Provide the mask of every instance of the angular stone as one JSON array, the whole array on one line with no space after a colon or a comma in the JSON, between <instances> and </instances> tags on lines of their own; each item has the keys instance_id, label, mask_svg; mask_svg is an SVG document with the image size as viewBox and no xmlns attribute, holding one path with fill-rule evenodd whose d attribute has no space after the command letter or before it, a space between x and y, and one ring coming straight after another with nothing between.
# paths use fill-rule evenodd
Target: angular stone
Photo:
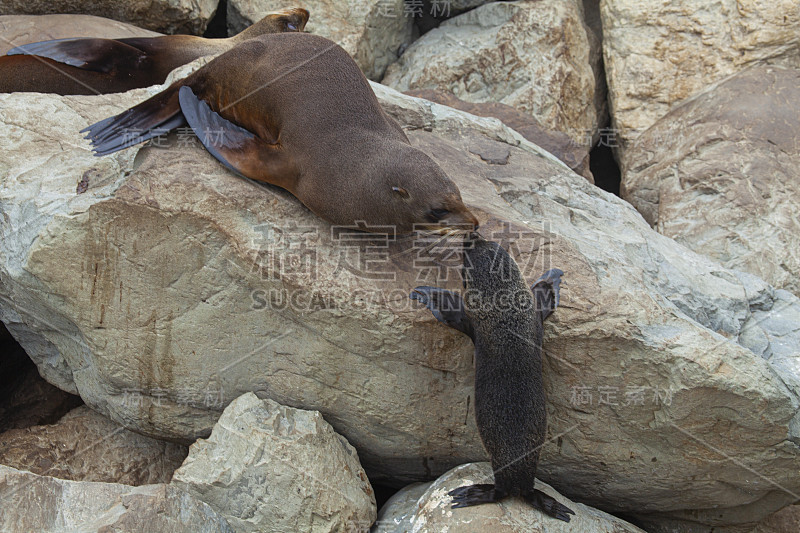
<instances>
[{"instance_id":1,"label":"angular stone","mask_svg":"<svg viewBox=\"0 0 800 533\"><path fill-rule=\"evenodd\" d=\"M800 210L800 122L800 70L757 65L734 76L674 109L633 142L628 150L621 188L622 197L632 203L655 229L697 252L709 256L729 268L743 270L759 276L775 286L800 295L800 226L797 215Z\"/></svg>"},{"instance_id":2,"label":"angular stone","mask_svg":"<svg viewBox=\"0 0 800 533\"><path fill-rule=\"evenodd\" d=\"M448 492L459 487L472 484L492 482L492 471L489 463L474 463L459 466L447 472L431 483L404 488L382 508L373 533L395 533L425 531L455 531L467 533L479 533L489 531L496 533L521 533L536 532L559 533L645 533L642 529L597 509L572 501L559 493L550 486L537 480L536 487L575 512L568 523L548 516L519 498L508 498L500 502L452 510L452 499Z\"/></svg>"},{"instance_id":3,"label":"angular stone","mask_svg":"<svg viewBox=\"0 0 800 533\"><path fill-rule=\"evenodd\" d=\"M555 156L575 172L587 178L593 184L594 179L590 169L589 152L588 147L578 144L565 134L557 131L551 131L545 128L532 116L505 104L494 102L466 102L447 92L434 89L418 89L407 91L405 94L464 111L471 114L483 117L494 117L521 134L527 140L543 148Z\"/></svg>"},{"instance_id":4,"label":"angular stone","mask_svg":"<svg viewBox=\"0 0 800 533\"><path fill-rule=\"evenodd\" d=\"M354 59L366 76L373 80L381 80L388 65L396 61L401 49L411 43L413 17L404 16L404 0L352 0L345 2L338 0L308 0L301 5L310 11L310 17L305 30L331 39L344 48ZM237 33L262 18L265 12L297 6L296 0L228 0L228 26L230 35Z\"/></svg>"},{"instance_id":5,"label":"angular stone","mask_svg":"<svg viewBox=\"0 0 800 533\"><path fill-rule=\"evenodd\" d=\"M371 526L376 516L375 494L359 462L356 450L325 421L320 413L284 407L269 399L260 400L252 393L247 393L232 402L225 410L207 440L200 439L192 445L189 456L181 468L175 472L173 483L208 504L223 516L239 532L255 532L312 531L316 533L339 531L363 531Z\"/></svg>"},{"instance_id":6,"label":"angular stone","mask_svg":"<svg viewBox=\"0 0 800 533\"><path fill-rule=\"evenodd\" d=\"M0 465L0 500L2 507L0 514L0 530L14 532L61 533L65 531L79 531L83 533L97 533L147 531L157 533L234 533L228 523L205 503L198 501L188 494L170 485L158 484L135 487L120 484L70 481L35 474Z\"/></svg>"},{"instance_id":7,"label":"angular stone","mask_svg":"<svg viewBox=\"0 0 800 533\"><path fill-rule=\"evenodd\" d=\"M131 432L87 407L77 407L54 424L11 430L0 434L0 464L42 475L77 481L92 481L123 484L136 486L148 484L169 482L173 473L182 463L188 452L187 448L178 444L165 442Z\"/></svg>"},{"instance_id":8,"label":"angular stone","mask_svg":"<svg viewBox=\"0 0 800 533\"><path fill-rule=\"evenodd\" d=\"M0 55L5 55L7 51L16 46L36 42L55 39L89 37L116 39L134 37L153 37L161 34L111 19L89 15L69 14L55 14L51 15L0 15Z\"/></svg>"},{"instance_id":9,"label":"angular stone","mask_svg":"<svg viewBox=\"0 0 800 533\"><path fill-rule=\"evenodd\" d=\"M794 533L800 530L800 505L788 506L781 510L770 516L759 524L753 533Z\"/></svg>"},{"instance_id":10,"label":"angular stone","mask_svg":"<svg viewBox=\"0 0 800 533\"><path fill-rule=\"evenodd\" d=\"M720 0L710 3L705 0L657 0L644 2L637 0L606 0L601 3L605 65L609 87L610 110L623 158L627 145L676 105L714 83L753 64L773 63L800 66L800 48L797 37L800 27L800 11L796 0L779 0L772 2L757 0Z\"/></svg>"},{"instance_id":11,"label":"angular stone","mask_svg":"<svg viewBox=\"0 0 800 533\"><path fill-rule=\"evenodd\" d=\"M535 117L546 129L563 132L580 145L591 146L603 121L601 105L605 100L601 94L596 100L597 78L599 74L599 43L584 24L581 1L576 0L544 0L536 2L519 1L489 3L448 20L413 43L387 71L382 83L401 91L420 89L440 89L468 102L501 102Z\"/></svg>"},{"instance_id":12,"label":"angular stone","mask_svg":"<svg viewBox=\"0 0 800 533\"><path fill-rule=\"evenodd\" d=\"M370 478L399 484L428 478L470 460L486 460L473 419L473 347L469 339L438 324L432 316L408 302L408 290L421 283L460 289L459 267L437 269L406 239L376 249L374 243L349 244L286 192L235 177L197 145L128 150L105 158L92 158L75 132L144 98L151 89L104 97L1 96L0 167L0 312L48 380L79 392L90 406L143 433L188 440L208 434L223 407L244 392L254 391L290 406L316 410L355 447ZM710 518L700 510L714 508L714 523L737 523L744 505L754 521L789 503L799 490L799 337L789 326L800 317L799 299L749 274L728 270L656 233L627 202L598 190L556 159L495 119L477 117L373 85L383 106L407 128L411 142L434 158L460 187L466 203L479 216L483 234L511 248L528 280L554 265L566 271L561 307L546 324L544 381L548 399L550 441L544 447L538 475L570 498L614 512ZM469 150L496 142L510 151L507 165L489 165ZM360 261L379 251L377 279ZM768 342L773 353L768 361L761 357ZM84 193L75 192L81 180L89 183Z\"/></svg>"},{"instance_id":13,"label":"angular stone","mask_svg":"<svg viewBox=\"0 0 800 533\"><path fill-rule=\"evenodd\" d=\"M128 23L147 29L164 33L184 33L202 35L207 25L215 13L219 0L0 0L0 13L7 15L27 15L70 14L93 15Z\"/></svg>"}]
</instances>

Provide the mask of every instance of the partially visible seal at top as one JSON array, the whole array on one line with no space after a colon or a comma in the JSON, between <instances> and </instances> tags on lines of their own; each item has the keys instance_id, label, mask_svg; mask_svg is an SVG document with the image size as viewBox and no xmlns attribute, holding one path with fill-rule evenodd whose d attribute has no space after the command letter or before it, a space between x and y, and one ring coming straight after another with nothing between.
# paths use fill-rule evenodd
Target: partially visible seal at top
<instances>
[{"instance_id":1,"label":"partially visible seal at top","mask_svg":"<svg viewBox=\"0 0 800 533\"><path fill-rule=\"evenodd\" d=\"M520 496L536 508L553 517L568 522L574 512L545 493L534 488L538 460L546 435L546 400L542 380L542 355L543 321L557 307L562 270L553 269L543 274L529 290L516 263L502 247L473 233L467 242L464 254L464 271L466 302L456 293L435 287L421 286L414 289L409 297L425 304L439 321L469 336L475 345L475 414L480 437L490 457L495 479L495 484L477 484L458 488L450 492L456 508L495 502L510 496Z\"/></svg>"},{"instance_id":2,"label":"partially visible seal at top","mask_svg":"<svg viewBox=\"0 0 800 533\"><path fill-rule=\"evenodd\" d=\"M333 225L394 227L395 233L409 233L416 229L441 229L456 226L477 227L477 220L464 205L458 188L430 157L412 146L399 124L384 112L366 78L348 53L328 39L305 33L268 34L243 42L155 96L118 115L92 125L85 129L97 155L109 154L188 123L208 151L227 167L251 179L277 185L291 192L312 211Z\"/></svg>"},{"instance_id":3,"label":"partially visible seal at top","mask_svg":"<svg viewBox=\"0 0 800 533\"><path fill-rule=\"evenodd\" d=\"M140 37L117 39L90 38L60 39L22 45L8 51L7 56L0 56L0 92L38 92L64 95L79 94L83 95L116 93L163 83L171 71L200 57L222 53L249 39L265 34L287 32L301 32L308 20L309 12L301 7L272 12L237 35L226 39L210 39L188 35L171 35L156 37Z\"/></svg>"}]
</instances>

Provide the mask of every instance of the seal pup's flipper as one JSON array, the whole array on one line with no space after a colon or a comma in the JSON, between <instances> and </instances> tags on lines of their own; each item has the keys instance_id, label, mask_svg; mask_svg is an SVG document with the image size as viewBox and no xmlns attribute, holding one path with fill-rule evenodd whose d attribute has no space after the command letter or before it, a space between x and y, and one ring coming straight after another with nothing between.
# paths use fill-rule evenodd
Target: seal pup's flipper
<instances>
[{"instance_id":1,"label":"seal pup's flipper","mask_svg":"<svg viewBox=\"0 0 800 533\"><path fill-rule=\"evenodd\" d=\"M211 108L207 102L197 97L189 86L182 86L179 91L179 99L182 112L193 131L205 148L217 159L227 167L237 173L249 178L270 183L287 188L286 180L292 176L293 172L286 158L282 153L277 143L267 142L252 132L224 118Z\"/></svg>"},{"instance_id":2,"label":"seal pup's flipper","mask_svg":"<svg viewBox=\"0 0 800 533\"><path fill-rule=\"evenodd\" d=\"M135 145L168 132L173 129L187 124L181 112L178 95L179 85L175 84L141 103L115 116L102 120L83 129L81 133L87 133L85 138L90 140L96 156L106 155Z\"/></svg>"},{"instance_id":3,"label":"seal pup's flipper","mask_svg":"<svg viewBox=\"0 0 800 533\"><path fill-rule=\"evenodd\" d=\"M6 55L32 55L47 58L64 64L83 69L106 73L114 73L122 71L130 71L146 67L147 53L139 48L115 39L87 38L78 39L59 39L27 44L16 47L8 51Z\"/></svg>"},{"instance_id":4,"label":"seal pup's flipper","mask_svg":"<svg viewBox=\"0 0 800 533\"><path fill-rule=\"evenodd\" d=\"M475 484L456 488L448 493L452 498L452 509L497 502L507 497L506 493L492 484ZM539 490L534 490L522 496L526 501L549 516L570 523L570 514L575 515L574 511L563 505L553 498Z\"/></svg>"},{"instance_id":5,"label":"seal pup's flipper","mask_svg":"<svg viewBox=\"0 0 800 533\"><path fill-rule=\"evenodd\" d=\"M540 312L542 316L542 320L546 319L556 308L559 302L559 293L561 278L565 273L559 269L551 269L544 273L530 288L533 293L536 306L536 310Z\"/></svg>"},{"instance_id":6,"label":"seal pup's flipper","mask_svg":"<svg viewBox=\"0 0 800 533\"><path fill-rule=\"evenodd\" d=\"M500 501L508 495L501 490L497 489L496 484L472 484L474 485L463 486L452 490L448 493L453 499L451 509L460 508Z\"/></svg>"},{"instance_id":7,"label":"seal pup's flipper","mask_svg":"<svg viewBox=\"0 0 800 533\"><path fill-rule=\"evenodd\" d=\"M550 516L566 522L570 522L570 516L576 513L542 491L536 489L522 496L523 498L534 507L542 511L546 514Z\"/></svg>"},{"instance_id":8,"label":"seal pup's flipper","mask_svg":"<svg viewBox=\"0 0 800 533\"><path fill-rule=\"evenodd\" d=\"M465 334L473 339L473 327L469 318L466 314L466 308L461 296L448 290L438 288L429 286L418 286L410 293L409 298L419 301L428 307L436 319L444 324Z\"/></svg>"}]
</instances>

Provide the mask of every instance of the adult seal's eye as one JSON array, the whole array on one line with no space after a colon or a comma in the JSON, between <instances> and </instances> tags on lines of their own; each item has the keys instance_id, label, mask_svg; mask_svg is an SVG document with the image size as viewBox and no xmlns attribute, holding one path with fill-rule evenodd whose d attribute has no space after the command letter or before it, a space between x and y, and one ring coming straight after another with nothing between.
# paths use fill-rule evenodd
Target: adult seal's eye
<instances>
[{"instance_id":1,"label":"adult seal's eye","mask_svg":"<svg viewBox=\"0 0 800 533\"><path fill-rule=\"evenodd\" d=\"M297 26L296 24L291 22L287 22L286 24L286 28L291 31L297 31Z\"/></svg>"},{"instance_id":2,"label":"adult seal's eye","mask_svg":"<svg viewBox=\"0 0 800 533\"><path fill-rule=\"evenodd\" d=\"M437 222L444 218L451 213L446 209L432 209L429 213L429 218L436 222Z\"/></svg>"}]
</instances>

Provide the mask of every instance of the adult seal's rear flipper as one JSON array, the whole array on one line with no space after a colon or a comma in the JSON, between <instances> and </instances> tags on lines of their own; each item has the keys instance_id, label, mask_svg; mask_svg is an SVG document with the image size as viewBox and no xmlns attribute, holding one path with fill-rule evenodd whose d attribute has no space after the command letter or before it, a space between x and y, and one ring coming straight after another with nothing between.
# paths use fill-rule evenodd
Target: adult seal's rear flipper
<instances>
[{"instance_id":1,"label":"adult seal's rear flipper","mask_svg":"<svg viewBox=\"0 0 800 533\"><path fill-rule=\"evenodd\" d=\"M536 306L536 310L540 312L542 316L542 320L546 319L556 308L559 302L559 293L561 278L565 273L559 269L551 269L544 273L531 287L533 293Z\"/></svg>"},{"instance_id":2,"label":"adult seal's rear flipper","mask_svg":"<svg viewBox=\"0 0 800 533\"><path fill-rule=\"evenodd\" d=\"M83 38L79 39L60 39L27 44L11 49L6 55L31 55L47 58L68 65L82 69L111 74L130 73L139 69L144 69L148 67L149 58L145 51L118 40L95 38Z\"/></svg>"},{"instance_id":3,"label":"adult seal's rear flipper","mask_svg":"<svg viewBox=\"0 0 800 533\"><path fill-rule=\"evenodd\" d=\"M84 128L80 133L87 133L86 138L90 140L96 156L106 155L135 145L186 124L184 117L181 112L178 96L179 85L175 84L141 103L115 116L108 118Z\"/></svg>"},{"instance_id":4,"label":"adult seal's rear flipper","mask_svg":"<svg viewBox=\"0 0 800 533\"><path fill-rule=\"evenodd\" d=\"M467 315L465 305L461 297L457 294L447 290L429 286L418 286L409 295L410 298L421 302L429 308L436 319L444 324L465 334L473 339L473 327L471 321Z\"/></svg>"},{"instance_id":5,"label":"adult seal's rear flipper","mask_svg":"<svg viewBox=\"0 0 800 533\"><path fill-rule=\"evenodd\" d=\"M249 178L274 184L286 188L286 180L293 175L291 165L276 142L268 142L246 129L224 118L209 106L207 102L197 97L189 86L182 86L179 92L180 107L188 123L202 144L213 156L230 169Z\"/></svg>"}]
</instances>

